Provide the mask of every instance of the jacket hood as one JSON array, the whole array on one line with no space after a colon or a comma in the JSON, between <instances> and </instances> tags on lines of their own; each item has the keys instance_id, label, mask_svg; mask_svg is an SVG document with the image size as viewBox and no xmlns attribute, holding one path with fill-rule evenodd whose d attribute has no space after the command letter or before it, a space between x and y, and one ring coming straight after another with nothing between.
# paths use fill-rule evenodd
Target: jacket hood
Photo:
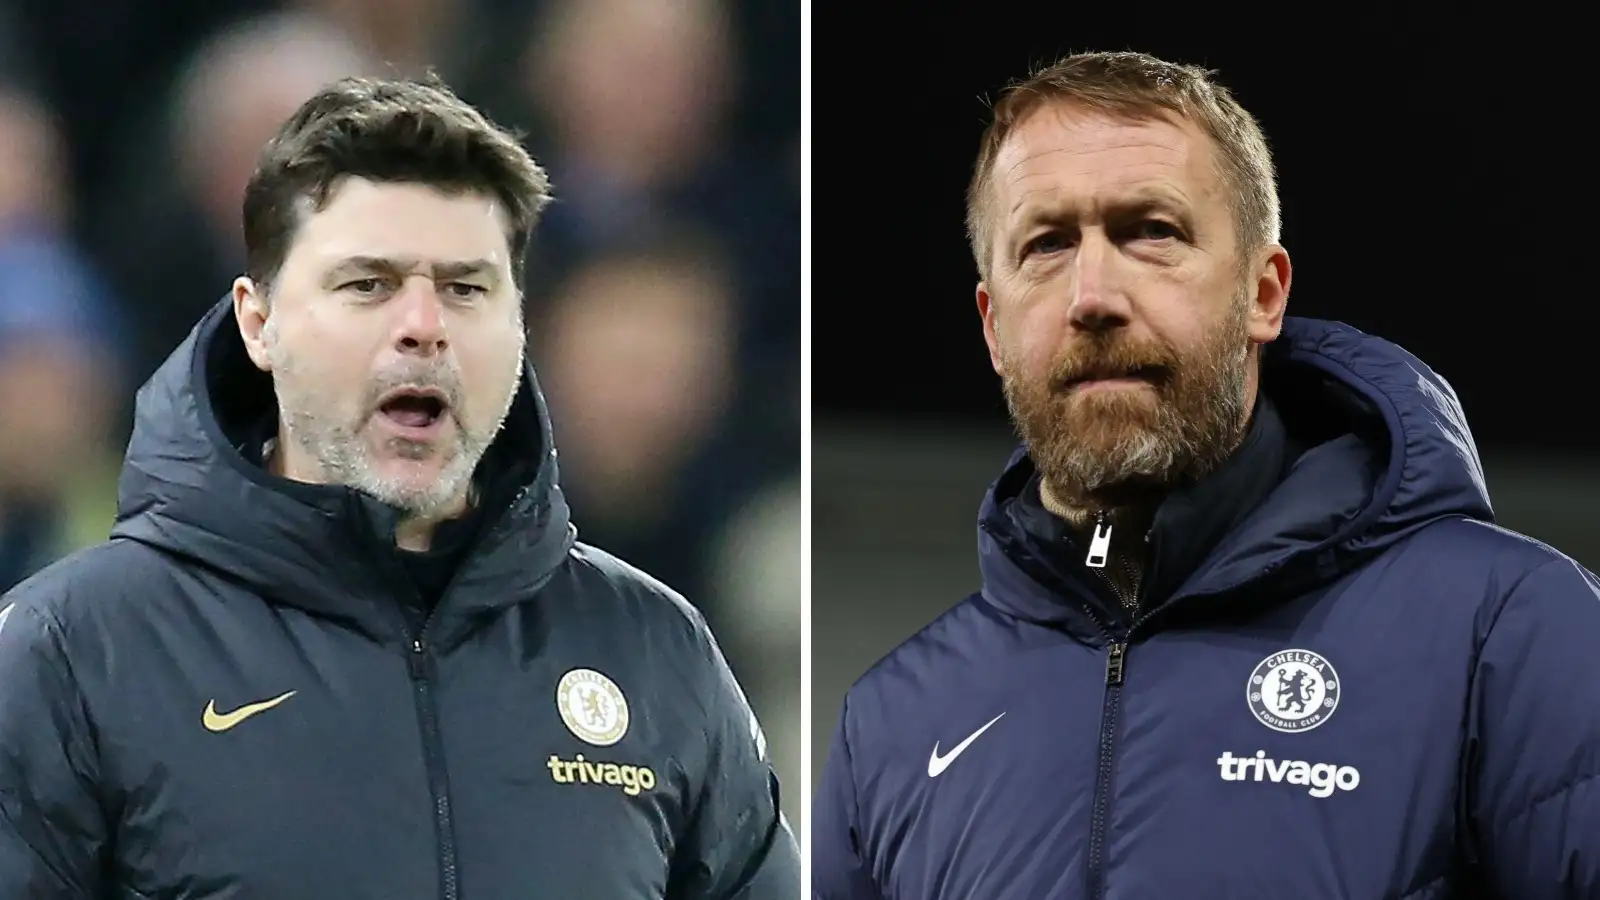
<instances>
[{"instance_id":1,"label":"jacket hood","mask_svg":"<svg viewBox=\"0 0 1600 900\"><path fill-rule=\"evenodd\" d=\"M1445 380L1403 348L1340 323L1289 317L1281 334L1263 353L1262 385L1298 444L1307 447L1278 486L1217 545L1177 592L1177 596L1226 593L1267 583L1286 592L1337 576L1440 518L1461 517L1493 522L1493 514L1479 456L1457 396ZM1034 576L1041 568L1022 558L1030 552L1003 510L1020 495L1035 470L1024 449L1019 448L986 496L979 517L980 562L986 599L1011 613L1035 620L1058 619L1076 609Z\"/></svg>"},{"instance_id":2,"label":"jacket hood","mask_svg":"<svg viewBox=\"0 0 1600 900\"><path fill-rule=\"evenodd\" d=\"M250 432L277 409L272 380L251 362L233 319L231 302L224 297L138 392L133 429L119 483L118 511L111 537L138 541L238 580L271 601L359 621L379 621L390 632L400 623L399 613L382 608L407 582L393 540L400 511L349 487L301 484L273 475L241 452ZM529 363L525 372L504 427L478 467L486 502L506 503L504 509L486 509L485 527L462 562L440 611L490 607L518 602L542 585L565 557L576 536L561 489L547 405Z\"/></svg>"}]
</instances>

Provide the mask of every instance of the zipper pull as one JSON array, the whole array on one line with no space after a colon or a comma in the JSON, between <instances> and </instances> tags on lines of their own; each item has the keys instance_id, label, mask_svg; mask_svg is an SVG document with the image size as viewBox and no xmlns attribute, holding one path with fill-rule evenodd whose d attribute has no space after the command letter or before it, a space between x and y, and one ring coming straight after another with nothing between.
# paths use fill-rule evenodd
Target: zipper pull
<instances>
[{"instance_id":1,"label":"zipper pull","mask_svg":"<svg viewBox=\"0 0 1600 900\"><path fill-rule=\"evenodd\" d=\"M412 641L408 658L410 673L413 678L419 680L425 679L427 675L426 662L426 647L421 639L417 638Z\"/></svg>"},{"instance_id":2,"label":"zipper pull","mask_svg":"<svg viewBox=\"0 0 1600 900\"><path fill-rule=\"evenodd\" d=\"M1110 645L1107 667L1107 686L1121 685L1123 679L1126 648L1126 644L1121 642Z\"/></svg>"},{"instance_id":3,"label":"zipper pull","mask_svg":"<svg viewBox=\"0 0 1600 900\"><path fill-rule=\"evenodd\" d=\"M1106 520L1106 515L1103 511L1096 515L1094 532L1085 563L1090 568L1103 568L1107 565L1112 527Z\"/></svg>"}]
</instances>

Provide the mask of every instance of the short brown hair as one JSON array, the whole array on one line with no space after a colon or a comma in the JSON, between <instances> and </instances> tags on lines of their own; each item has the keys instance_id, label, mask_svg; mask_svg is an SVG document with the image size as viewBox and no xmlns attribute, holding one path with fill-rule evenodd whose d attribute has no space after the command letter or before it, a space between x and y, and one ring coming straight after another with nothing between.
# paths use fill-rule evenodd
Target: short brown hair
<instances>
[{"instance_id":1,"label":"short brown hair","mask_svg":"<svg viewBox=\"0 0 1600 900\"><path fill-rule=\"evenodd\" d=\"M244 194L243 216L247 274L259 283L270 283L285 260L299 225L302 202L320 210L341 179L352 176L383 182L424 184L453 193L484 193L503 203L509 218L513 270L519 272L540 214L552 199L547 173L523 147L517 134L497 126L435 79L407 80L348 78L333 83L305 102L265 147Z\"/></svg>"},{"instance_id":2,"label":"short brown hair","mask_svg":"<svg viewBox=\"0 0 1600 900\"><path fill-rule=\"evenodd\" d=\"M1086 52L1068 56L1008 87L994 105L992 122L985 131L967 196L967 230L980 275L987 280L993 243L992 176L997 153L1011 132L1034 112L1051 102L1066 101L1109 114L1144 119L1172 112L1199 125L1216 145L1221 178L1228 189L1240 252L1250 252L1280 240L1280 213L1273 159L1258 123L1234 98L1229 90L1214 80L1215 71L1168 62L1144 53L1124 52Z\"/></svg>"}]
</instances>

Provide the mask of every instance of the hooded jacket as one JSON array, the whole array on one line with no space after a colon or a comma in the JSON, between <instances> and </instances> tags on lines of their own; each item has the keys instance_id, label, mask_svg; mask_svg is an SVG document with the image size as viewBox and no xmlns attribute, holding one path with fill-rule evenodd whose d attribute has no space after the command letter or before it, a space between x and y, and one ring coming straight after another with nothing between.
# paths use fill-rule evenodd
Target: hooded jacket
<instances>
[{"instance_id":1,"label":"hooded jacket","mask_svg":"<svg viewBox=\"0 0 1600 900\"><path fill-rule=\"evenodd\" d=\"M346 487L297 484L273 476L239 452L252 428L275 409L270 379L251 366L224 300L142 389L119 491L119 516L108 542L60 561L19 586L0 603L0 896L10 900L131 898L262 900L525 900L529 898L798 898L798 860L758 724L699 612L673 591L604 552L577 542L560 489L549 420L532 372L525 375L505 427L484 461L485 524L433 611L412 623L404 611L415 593L393 542L397 511Z\"/></svg>"},{"instance_id":2,"label":"hooded jacket","mask_svg":"<svg viewBox=\"0 0 1600 900\"><path fill-rule=\"evenodd\" d=\"M1200 900L1437 900L1467 897L1542 900L1600 898L1600 583L1571 559L1538 542L1495 526L1473 438L1451 388L1417 359L1394 345L1335 323L1290 319L1263 357L1263 404L1244 448L1215 475L1164 500L1147 535L1109 535L1151 544L1137 615L1118 604L1080 539L1037 522L1037 472L1020 450L985 497L978 526L982 588L879 661L848 691L813 814L813 896L819 900L1196 898Z\"/></svg>"}]
</instances>

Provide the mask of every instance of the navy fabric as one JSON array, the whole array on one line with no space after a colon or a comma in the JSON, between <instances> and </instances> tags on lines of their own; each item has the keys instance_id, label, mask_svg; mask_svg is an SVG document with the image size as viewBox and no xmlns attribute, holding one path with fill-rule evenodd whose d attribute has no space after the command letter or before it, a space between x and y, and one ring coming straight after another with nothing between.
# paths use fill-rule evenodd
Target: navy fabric
<instances>
[{"instance_id":1,"label":"navy fabric","mask_svg":"<svg viewBox=\"0 0 1600 900\"><path fill-rule=\"evenodd\" d=\"M1005 514L1035 471L1018 450L983 502L979 530L982 588L880 660L848 692L813 812L813 897L834 900L1106 898L1507 898L1540 900L1600 898L1600 581L1561 552L1495 525L1478 456L1461 407L1447 383L1404 349L1341 324L1291 318L1264 355L1263 387L1297 436L1315 436L1275 490L1221 540L1176 590L1124 625L1096 613L1101 595L1081 558L1039 547Z\"/></svg>"}]
</instances>

